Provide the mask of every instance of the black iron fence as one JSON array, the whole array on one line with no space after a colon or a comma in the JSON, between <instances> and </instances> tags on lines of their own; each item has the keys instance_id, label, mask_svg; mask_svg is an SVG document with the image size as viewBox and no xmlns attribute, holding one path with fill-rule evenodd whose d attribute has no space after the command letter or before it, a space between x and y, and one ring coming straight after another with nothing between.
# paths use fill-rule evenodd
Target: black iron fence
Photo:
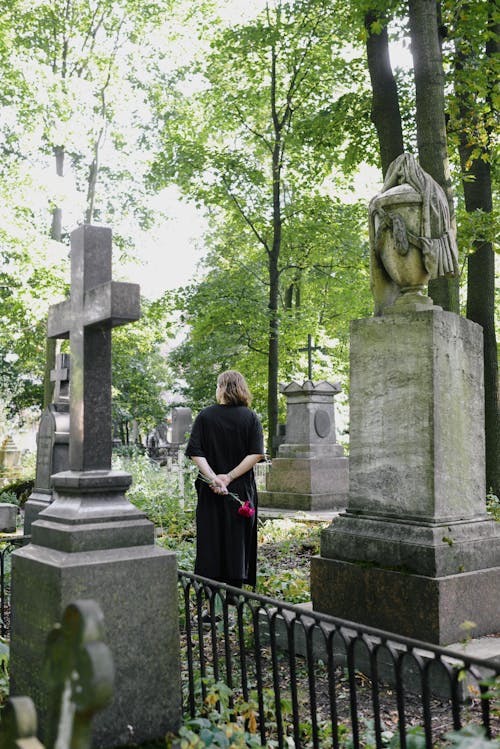
<instances>
[{"instance_id":1,"label":"black iron fence","mask_svg":"<svg viewBox=\"0 0 500 749\"><path fill-rule=\"evenodd\" d=\"M480 726L488 738L500 735L500 665L428 644L317 613L301 606L294 606L224 585L180 570L179 574L183 603L181 618L184 655L185 712L193 717L208 712L208 707L225 694L235 720L240 716L259 733L263 746L330 748L372 746L425 746L430 749L447 734L468 725ZM220 683L228 687L226 692L219 690Z\"/></svg>"},{"instance_id":2,"label":"black iron fence","mask_svg":"<svg viewBox=\"0 0 500 749\"><path fill-rule=\"evenodd\" d=\"M10 556L12 551L30 541L31 536L27 535L12 538L0 543L0 636L5 637L9 634L10 628Z\"/></svg>"}]
</instances>

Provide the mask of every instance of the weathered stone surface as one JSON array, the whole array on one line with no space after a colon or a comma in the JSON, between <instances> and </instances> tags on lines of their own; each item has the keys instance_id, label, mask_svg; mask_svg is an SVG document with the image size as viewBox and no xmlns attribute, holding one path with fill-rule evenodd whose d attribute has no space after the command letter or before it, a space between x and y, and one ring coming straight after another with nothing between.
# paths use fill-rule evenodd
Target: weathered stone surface
<instances>
[{"instance_id":1,"label":"weathered stone surface","mask_svg":"<svg viewBox=\"0 0 500 749\"><path fill-rule=\"evenodd\" d=\"M445 524L422 524L372 517L351 515L347 513L336 519L335 524L323 531L321 541L321 553L323 557L379 564L409 572L432 576L442 576L497 566L500 562L500 525L489 519L479 519L471 521L461 521Z\"/></svg>"},{"instance_id":2,"label":"weathered stone surface","mask_svg":"<svg viewBox=\"0 0 500 749\"><path fill-rule=\"evenodd\" d=\"M307 380L301 385L296 381L280 387L287 400L287 422L284 438L280 444L277 457L273 461L266 479L266 490L259 493L259 500L262 506L303 510L342 508L346 506L348 487L348 459L343 456L343 448L336 443L334 404L334 395L341 391L339 385L325 381L317 383Z\"/></svg>"},{"instance_id":3,"label":"weathered stone surface","mask_svg":"<svg viewBox=\"0 0 500 749\"><path fill-rule=\"evenodd\" d=\"M412 313L354 321L351 328L350 445L350 484L349 511L429 522L445 523L452 520L471 519L485 516L484 441L484 399L482 353L482 329L475 323L448 312L434 310L427 312Z\"/></svg>"},{"instance_id":4,"label":"weathered stone surface","mask_svg":"<svg viewBox=\"0 0 500 749\"><path fill-rule=\"evenodd\" d=\"M421 168L412 154L406 153L400 155L389 165L381 192L371 200L369 210L369 218L371 286L375 302L375 314L385 314L394 303L393 311L412 309L416 311L433 306L432 300L424 294L428 279L443 276L458 275L458 253L454 228L451 223L448 202L442 187L427 173Z\"/></svg>"},{"instance_id":5,"label":"weathered stone surface","mask_svg":"<svg viewBox=\"0 0 500 749\"><path fill-rule=\"evenodd\" d=\"M259 492L259 502L262 507L277 509L291 509L299 511L311 511L328 510L335 506L339 501L339 492L312 493L302 492L280 492L278 491L268 492L264 490ZM347 490L342 496L347 497Z\"/></svg>"},{"instance_id":6,"label":"weathered stone surface","mask_svg":"<svg viewBox=\"0 0 500 749\"><path fill-rule=\"evenodd\" d=\"M47 634L70 601L80 598L94 598L103 611L106 639L112 651L116 674L115 694L111 703L94 722L94 747L106 747L145 741L164 736L167 730L176 729L180 722L180 676L176 562L175 555L152 545L78 553L67 553L31 544L13 554L12 626L15 633L11 645L11 695L28 694L37 705L42 727L47 715L47 692L43 669L43 656Z\"/></svg>"},{"instance_id":7,"label":"weathered stone surface","mask_svg":"<svg viewBox=\"0 0 500 749\"><path fill-rule=\"evenodd\" d=\"M0 532L14 532L16 529L16 522L18 509L15 504L7 503L0 503Z\"/></svg>"},{"instance_id":8,"label":"weathered stone surface","mask_svg":"<svg viewBox=\"0 0 500 749\"><path fill-rule=\"evenodd\" d=\"M459 625L466 621L473 621L476 625L472 633L474 637L500 631L500 567L441 577L429 577L421 575L403 573L395 570L318 557L311 559L311 590L315 609L332 615L424 641L445 645L464 639L464 632Z\"/></svg>"},{"instance_id":9,"label":"weathered stone surface","mask_svg":"<svg viewBox=\"0 0 500 749\"><path fill-rule=\"evenodd\" d=\"M49 709L47 718L46 747L63 747L72 746L81 749L92 749L92 721L94 713L104 708L112 698L114 682L114 666L110 650L103 640L103 612L94 600L80 600L72 603L65 609L61 623L56 625L49 635L46 646L45 663L46 684L49 695Z\"/></svg>"},{"instance_id":10,"label":"weathered stone surface","mask_svg":"<svg viewBox=\"0 0 500 749\"><path fill-rule=\"evenodd\" d=\"M177 407L172 409L172 437L171 442L177 444L184 444L187 440L187 436L191 430L192 422L192 412L191 408L185 407Z\"/></svg>"}]
</instances>

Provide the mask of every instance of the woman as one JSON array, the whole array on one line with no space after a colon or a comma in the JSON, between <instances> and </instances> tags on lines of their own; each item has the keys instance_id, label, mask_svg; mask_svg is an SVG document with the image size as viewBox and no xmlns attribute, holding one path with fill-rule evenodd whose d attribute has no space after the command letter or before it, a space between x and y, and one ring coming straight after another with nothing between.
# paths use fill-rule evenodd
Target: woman
<instances>
[{"instance_id":1,"label":"woman","mask_svg":"<svg viewBox=\"0 0 500 749\"><path fill-rule=\"evenodd\" d=\"M216 393L217 403L202 410L195 420L185 453L195 462L201 474L195 482L198 498L196 514L197 532L197 547L195 573L240 588L244 582L254 587L256 582L257 524L257 495L253 466L262 459L264 453L262 428L256 413L249 408L251 397L244 377L236 370L227 370L218 377ZM241 501L249 501L255 510L255 514L250 517L239 514L240 504L231 494L236 494Z\"/></svg>"}]
</instances>

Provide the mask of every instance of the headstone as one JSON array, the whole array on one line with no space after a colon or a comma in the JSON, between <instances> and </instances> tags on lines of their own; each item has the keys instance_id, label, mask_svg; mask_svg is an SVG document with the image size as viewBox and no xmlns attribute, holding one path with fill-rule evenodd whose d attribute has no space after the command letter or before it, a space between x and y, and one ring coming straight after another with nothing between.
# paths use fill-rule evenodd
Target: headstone
<instances>
[{"instance_id":1,"label":"headstone","mask_svg":"<svg viewBox=\"0 0 500 749\"><path fill-rule=\"evenodd\" d=\"M8 471L18 466L20 461L21 452L13 440L12 436L9 435L4 438L0 445L0 468Z\"/></svg>"},{"instance_id":2,"label":"headstone","mask_svg":"<svg viewBox=\"0 0 500 749\"><path fill-rule=\"evenodd\" d=\"M58 621L65 606L72 600L86 598L95 600L103 610L116 670L116 690L112 702L95 720L93 746L98 748L150 741L179 728L181 706L176 555L154 545L154 525L124 497L131 482L130 474L111 470L111 328L139 318L139 286L111 281L111 230L87 225L75 229L71 237L71 299L52 307L49 313L48 336L70 338L71 368L69 470L53 475L54 500L31 526L32 543L12 554L10 691L13 696L20 694L32 697L39 710L42 738L46 737L50 704L45 690L42 657L44 643L53 621Z\"/></svg>"},{"instance_id":3,"label":"headstone","mask_svg":"<svg viewBox=\"0 0 500 749\"><path fill-rule=\"evenodd\" d=\"M0 532L5 532L10 533L16 531L16 525L18 509L17 505L10 503L0 503Z\"/></svg>"},{"instance_id":4,"label":"headstone","mask_svg":"<svg viewBox=\"0 0 500 749\"><path fill-rule=\"evenodd\" d=\"M112 697L114 677L113 660L109 649L103 641L103 614L94 601L78 601L68 607L64 613L61 625L57 625L48 637L45 660L47 681L46 688L50 696L51 709L46 748L67 749L71 746L81 749L91 749L91 726L93 715L107 705ZM9 699L2 713L0 724L0 745L5 749L44 749L37 737L38 723L35 704L31 698L24 696Z\"/></svg>"},{"instance_id":5,"label":"headstone","mask_svg":"<svg viewBox=\"0 0 500 749\"><path fill-rule=\"evenodd\" d=\"M37 437L37 452L36 475L34 488L25 506L24 515L24 535L29 535L31 531L31 525L41 511L47 507L52 500L52 488L51 475L68 470L69 460L69 395L70 361L69 354L58 354L56 358L56 367L51 373L51 380L55 382L54 395L54 402L43 412L40 422Z\"/></svg>"},{"instance_id":6,"label":"headstone","mask_svg":"<svg viewBox=\"0 0 500 749\"><path fill-rule=\"evenodd\" d=\"M341 446L336 441L334 398L341 390L338 384L325 381L315 383L307 379L303 384L292 382L280 388L287 400L287 423L283 441L279 445L277 456L273 461L266 478L266 491L259 491L259 504L264 507L300 510L319 510L344 508L347 502L348 484L348 461Z\"/></svg>"},{"instance_id":7,"label":"headstone","mask_svg":"<svg viewBox=\"0 0 500 749\"><path fill-rule=\"evenodd\" d=\"M192 410L188 407L176 407L172 409L172 436L171 443L178 446L187 442L188 437L192 424Z\"/></svg>"},{"instance_id":8,"label":"headstone","mask_svg":"<svg viewBox=\"0 0 500 749\"><path fill-rule=\"evenodd\" d=\"M500 527L486 514L483 360L483 334L479 325L420 300L421 291L398 289L391 303L378 309L384 315L351 323L350 444L350 486L347 510L322 534L321 555L311 561L311 587L314 609L422 640L443 644L459 641L464 636L460 625L467 620L475 622L474 637L500 631ZM393 227L379 238L379 251L394 253L394 226L400 221L392 216ZM453 244L443 227L444 236L424 237L423 249ZM428 214L438 215L443 200L427 207ZM423 238L407 230L411 244ZM422 226L422 216L413 217L414 226ZM394 272L391 283L400 284ZM428 174L419 181L428 184Z\"/></svg>"}]
</instances>

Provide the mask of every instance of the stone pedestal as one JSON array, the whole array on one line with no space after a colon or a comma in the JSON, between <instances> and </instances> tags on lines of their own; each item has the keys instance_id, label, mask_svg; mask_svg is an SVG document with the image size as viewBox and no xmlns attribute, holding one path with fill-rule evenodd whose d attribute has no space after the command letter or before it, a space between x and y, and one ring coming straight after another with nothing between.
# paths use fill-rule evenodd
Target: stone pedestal
<instances>
[{"instance_id":1,"label":"stone pedestal","mask_svg":"<svg viewBox=\"0 0 500 749\"><path fill-rule=\"evenodd\" d=\"M43 658L46 636L71 600L90 598L96 600L104 614L106 636L116 669L116 684L112 702L95 721L92 746L105 747L142 742L164 736L167 731L178 729L181 716L181 705L176 556L155 546L153 524L124 498L124 493L131 481L129 474L108 471L68 472L54 476L54 501L32 525L32 543L12 554L12 600L11 695L26 694L33 699L39 712L42 735L47 712L47 695L43 670Z\"/></svg>"},{"instance_id":2,"label":"stone pedestal","mask_svg":"<svg viewBox=\"0 0 500 749\"><path fill-rule=\"evenodd\" d=\"M341 391L338 385L325 381L317 383L307 380L301 385L294 382L280 388L287 399L287 420L285 436L279 447L277 456L273 461L266 480L266 490L258 493L261 506L284 509L307 510L340 509L346 507L348 487L348 460L343 454L343 448L336 443L334 407L334 395Z\"/></svg>"},{"instance_id":3,"label":"stone pedestal","mask_svg":"<svg viewBox=\"0 0 500 749\"><path fill-rule=\"evenodd\" d=\"M500 630L500 529L485 512L484 458L484 411L482 331L478 325L456 315L434 308L427 311L401 313L353 322L351 333L351 363L350 490L347 510L322 535L321 556L313 560L311 572L312 603L317 610L402 634L443 644L458 641L464 635L459 625L467 619L475 622L474 637Z\"/></svg>"}]
</instances>

